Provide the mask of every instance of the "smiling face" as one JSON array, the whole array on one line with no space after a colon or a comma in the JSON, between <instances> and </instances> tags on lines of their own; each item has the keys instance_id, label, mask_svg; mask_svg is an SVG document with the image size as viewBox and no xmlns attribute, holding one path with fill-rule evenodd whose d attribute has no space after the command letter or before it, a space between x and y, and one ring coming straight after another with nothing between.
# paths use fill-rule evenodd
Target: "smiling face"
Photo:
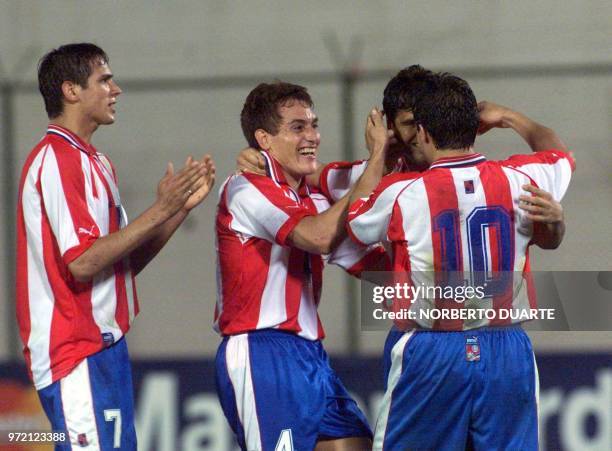
<instances>
[{"instance_id":1,"label":"smiling face","mask_svg":"<svg viewBox=\"0 0 612 451\"><path fill-rule=\"evenodd\" d=\"M389 124L394 133L397 142L389 149L388 155L396 161L399 157L404 156L407 160L413 170L425 170L429 165L418 145L417 138L417 128L414 121L414 116L411 110L398 110L393 122Z\"/></svg>"},{"instance_id":2,"label":"smiling face","mask_svg":"<svg viewBox=\"0 0 612 451\"><path fill-rule=\"evenodd\" d=\"M285 177L291 186L297 187L304 176L314 173L317 168L317 155L320 142L320 134L318 128L318 118L307 104L298 100L290 99L279 106L278 111L282 119L276 134L272 134L262 129L257 130L256 135L261 148L268 151L278 162L282 166Z\"/></svg>"},{"instance_id":3,"label":"smiling face","mask_svg":"<svg viewBox=\"0 0 612 451\"><path fill-rule=\"evenodd\" d=\"M79 87L79 105L81 113L90 121L97 125L113 124L115 120L115 111L114 106L118 97L122 92L113 79L113 75L107 63L101 60L92 63L93 67L92 73L88 78L86 87Z\"/></svg>"}]
</instances>

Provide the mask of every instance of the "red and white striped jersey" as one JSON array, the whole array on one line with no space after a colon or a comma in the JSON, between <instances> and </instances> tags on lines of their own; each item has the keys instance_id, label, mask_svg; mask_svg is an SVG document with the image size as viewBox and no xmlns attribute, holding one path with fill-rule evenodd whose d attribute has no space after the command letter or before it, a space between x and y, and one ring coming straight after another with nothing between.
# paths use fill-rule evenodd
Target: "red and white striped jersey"
<instances>
[{"instance_id":1,"label":"red and white striped jersey","mask_svg":"<svg viewBox=\"0 0 612 451\"><path fill-rule=\"evenodd\" d=\"M320 175L319 183L321 191L333 204L349 192L352 187L367 168L368 160L358 160L353 162L341 161L333 162L326 164ZM408 172L409 168L405 160L400 157L392 172Z\"/></svg>"},{"instance_id":2,"label":"red and white striped jersey","mask_svg":"<svg viewBox=\"0 0 612 451\"><path fill-rule=\"evenodd\" d=\"M384 178L368 199L361 199L349 208L348 233L359 243L387 242L390 248L393 270L399 273L410 274L414 276L446 272L456 272L480 276L504 272L525 275L529 272L528 248L533 234L533 224L518 207L520 194L529 194L522 190L522 185L531 183L551 193L555 200L560 201L568 186L574 166L573 158L563 152L552 150L513 156L504 161L487 161L484 156L474 153L459 157L438 159L426 172L416 173L392 174ZM477 306L483 308L523 309L535 306L535 295L529 282L523 283L523 276L514 278L514 294L506 290L504 295L486 296L486 303L479 299ZM419 327L448 330L458 330L493 325L504 325L509 320L462 320L416 321ZM448 308L449 303L441 303L439 299L426 299L410 308ZM462 304L452 301L454 308L474 308L468 301Z\"/></svg>"},{"instance_id":3,"label":"red and white striped jersey","mask_svg":"<svg viewBox=\"0 0 612 451\"><path fill-rule=\"evenodd\" d=\"M353 162L339 161L326 164L320 175L319 183L321 192L333 203L337 202L341 198L346 195L366 169L368 160L358 160Z\"/></svg>"},{"instance_id":4,"label":"red and white striped jersey","mask_svg":"<svg viewBox=\"0 0 612 451\"><path fill-rule=\"evenodd\" d=\"M324 332L317 312L321 291L324 262L335 263L356 276L372 261L382 257L385 253L380 246L368 247L357 245L348 238L328 257L308 253L289 244L288 237L296 225L306 216L319 214L330 207L324 195L312 192L303 182L297 191L288 186L279 164L266 152L262 152L267 161L268 177L247 173L229 176L221 188L216 221L218 294L215 312L215 329L223 335L232 335L260 329L273 328L292 332L309 340L323 339Z\"/></svg>"},{"instance_id":5,"label":"red and white striped jersey","mask_svg":"<svg viewBox=\"0 0 612 451\"><path fill-rule=\"evenodd\" d=\"M20 181L17 217L17 315L27 366L37 389L42 389L66 375L85 358L123 337L138 311L138 306L134 282L128 259L117 263L88 282L82 283L75 280L67 266L84 252L100 237L114 232L127 225L127 216L121 204L114 169L107 158L67 129L50 124L46 134L29 155L24 165Z\"/></svg>"}]
</instances>

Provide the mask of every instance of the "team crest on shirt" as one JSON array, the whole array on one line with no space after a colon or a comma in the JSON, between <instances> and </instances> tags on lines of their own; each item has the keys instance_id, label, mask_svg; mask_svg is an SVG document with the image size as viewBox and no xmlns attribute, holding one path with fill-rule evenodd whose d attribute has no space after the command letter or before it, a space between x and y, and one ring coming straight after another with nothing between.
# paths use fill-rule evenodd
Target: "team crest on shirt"
<instances>
[{"instance_id":1,"label":"team crest on shirt","mask_svg":"<svg viewBox=\"0 0 612 451\"><path fill-rule=\"evenodd\" d=\"M86 434L84 433L79 433L77 437L77 441L80 447L85 447L89 445Z\"/></svg>"},{"instance_id":2,"label":"team crest on shirt","mask_svg":"<svg viewBox=\"0 0 612 451\"><path fill-rule=\"evenodd\" d=\"M105 347L107 347L111 346L114 342L114 337L112 333L110 332L104 332L106 333L102 333L102 340Z\"/></svg>"},{"instance_id":3,"label":"team crest on shirt","mask_svg":"<svg viewBox=\"0 0 612 451\"><path fill-rule=\"evenodd\" d=\"M465 193L468 194L473 194L475 191L474 185L474 181L472 180L466 180L465 182L464 180L464 185Z\"/></svg>"},{"instance_id":4,"label":"team crest on shirt","mask_svg":"<svg viewBox=\"0 0 612 451\"><path fill-rule=\"evenodd\" d=\"M466 337L466 361L480 361L480 349L478 341L478 336Z\"/></svg>"}]
</instances>

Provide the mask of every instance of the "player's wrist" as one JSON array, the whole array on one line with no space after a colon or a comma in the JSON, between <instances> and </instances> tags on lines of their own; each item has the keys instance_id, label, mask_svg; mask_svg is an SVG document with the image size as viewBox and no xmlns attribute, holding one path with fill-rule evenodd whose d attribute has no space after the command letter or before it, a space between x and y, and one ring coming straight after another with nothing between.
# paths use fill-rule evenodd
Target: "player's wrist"
<instances>
[{"instance_id":1,"label":"player's wrist","mask_svg":"<svg viewBox=\"0 0 612 451\"><path fill-rule=\"evenodd\" d=\"M150 216L151 221L153 224L153 226L158 226L162 224L172 217L175 212L170 209L167 205L160 201L156 201L150 208L148 211Z\"/></svg>"},{"instance_id":2,"label":"player's wrist","mask_svg":"<svg viewBox=\"0 0 612 451\"><path fill-rule=\"evenodd\" d=\"M368 165L369 166L373 164L378 164L383 163L384 165L385 159L385 151L386 145L380 144L382 145L378 145L374 146L370 154Z\"/></svg>"}]
</instances>

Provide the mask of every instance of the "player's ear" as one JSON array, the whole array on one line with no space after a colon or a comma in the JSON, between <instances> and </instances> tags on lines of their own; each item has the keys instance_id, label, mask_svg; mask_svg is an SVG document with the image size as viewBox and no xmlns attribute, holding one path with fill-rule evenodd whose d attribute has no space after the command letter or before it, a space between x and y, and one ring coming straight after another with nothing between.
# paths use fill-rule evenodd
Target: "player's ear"
<instances>
[{"instance_id":1,"label":"player's ear","mask_svg":"<svg viewBox=\"0 0 612 451\"><path fill-rule=\"evenodd\" d=\"M257 129L255 132L255 138L258 144L260 149L265 150L269 150L271 146L271 135L266 131L262 129Z\"/></svg>"},{"instance_id":2,"label":"player's ear","mask_svg":"<svg viewBox=\"0 0 612 451\"><path fill-rule=\"evenodd\" d=\"M69 103L75 103L78 101L81 88L78 84L67 80L62 83L61 88L64 99Z\"/></svg>"},{"instance_id":3,"label":"player's ear","mask_svg":"<svg viewBox=\"0 0 612 451\"><path fill-rule=\"evenodd\" d=\"M432 143L432 138L428 131L424 128L422 124L418 124L416 125L417 129L417 136L421 141L421 142L429 144L431 141Z\"/></svg>"},{"instance_id":4,"label":"player's ear","mask_svg":"<svg viewBox=\"0 0 612 451\"><path fill-rule=\"evenodd\" d=\"M427 137L427 134L423 126L422 125L417 123L416 126L416 130L417 138L424 142L428 142L426 141Z\"/></svg>"}]
</instances>

